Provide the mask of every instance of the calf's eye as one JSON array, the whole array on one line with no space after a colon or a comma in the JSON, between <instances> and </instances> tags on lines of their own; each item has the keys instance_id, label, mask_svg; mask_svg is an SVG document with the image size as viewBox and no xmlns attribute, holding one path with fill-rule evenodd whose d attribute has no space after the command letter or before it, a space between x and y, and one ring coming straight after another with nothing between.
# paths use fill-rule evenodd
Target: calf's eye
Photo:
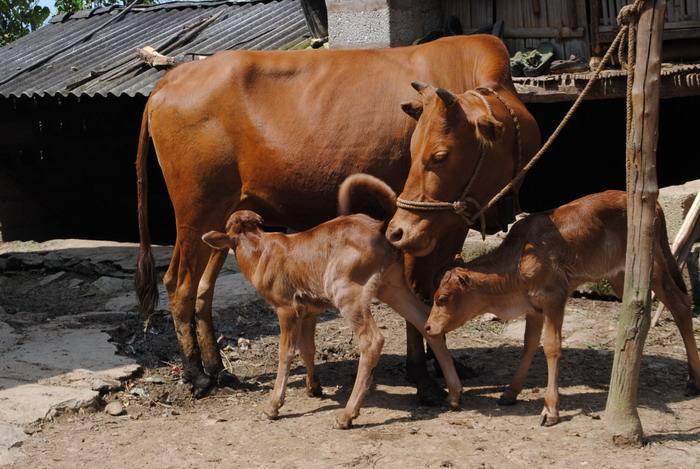
<instances>
[{"instance_id":1,"label":"calf's eye","mask_svg":"<svg viewBox=\"0 0 700 469\"><path fill-rule=\"evenodd\" d=\"M443 305L447 304L449 298L448 296L443 294L444 295L439 295L436 300L436 304L439 306L443 306Z\"/></svg>"}]
</instances>

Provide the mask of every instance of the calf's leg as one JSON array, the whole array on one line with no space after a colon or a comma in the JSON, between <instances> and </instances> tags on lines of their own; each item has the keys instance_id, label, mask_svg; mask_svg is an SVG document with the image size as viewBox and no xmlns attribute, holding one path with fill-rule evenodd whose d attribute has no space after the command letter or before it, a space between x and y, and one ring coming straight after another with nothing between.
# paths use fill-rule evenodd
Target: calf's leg
<instances>
[{"instance_id":1,"label":"calf's leg","mask_svg":"<svg viewBox=\"0 0 700 469\"><path fill-rule=\"evenodd\" d=\"M687 383L686 394L691 395L700 394L700 359L693 329L692 316L688 296L681 291L665 266L657 262L654 269L653 289L661 302L668 307L672 314L683 340L686 351L689 371L689 379Z\"/></svg>"},{"instance_id":2,"label":"calf's leg","mask_svg":"<svg viewBox=\"0 0 700 469\"><path fill-rule=\"evenodd\" d=\"M522 390L530 367L533 359L539 347L543 325L543 315L539 312L526 315L526 324L524 338L524 347L519 366L508 387L501 396L498 402L501 405L514 405L517 401L517 397Z\"/></svg>"},{"instance_id":3,"label":"calf's leg","mask_svg":"<svg viewBox=\"0 0 700 469\"><path fill-rule=\"evenodd\" d=\"M398 313L404 317L408 324L412 325L416 330L423 331L429 311L428 307L417 298L409 288L402 276L398 274L396 270L388 270L384 276L384 281L378 293L379 299L387 304ZM462 386L456 371L453 359L447 348L444 337L431 337L426 335L426 339L436 357L441 368L449 391L447 399L450 406L454 408L458 407L460 402Z\"/></svg>"},{"instance_id":4,"label":"calf's leg","mask_svg":"<svg viewBox=\"0 0 700 469\"><path fill-rule=\"evenodd\" d=\"M309 397L322 397L322 388L315 374L315 335L317 315L309 315L303 318L301 326L301 331L298 342L298 348L306 368L306 378L305 382L306 392Z\"/></svg>"},{"instance_id":5,"label":"calf's leg","mask_svg":"<svg viewBox=\"0 0 700 469\"><path fill-rule=\"evenodd\" d=\"M544 408L541 414L541 425L546 426L551 426L557 424L559 417L558 369L558 362L561 355L561 331L563 319L564 305L544 310L544 336L543 345L548 367L548 381L547 388L544 399Z\"/></svg>"},{"instance_id":6,"label":"calf's leg","mask_svg":"<svg viewBox=\"0 0 700 469\"><path fill-rule=\"evenodd\" d=\"M296 311L292 308L277 308L277 312L280 328L279 357L277 374L273 390L271 394L269 404L262 410L269 419L276 419L279 415L279 410L284 403L286 387L291 363L294 357L298 336L299 338L301 321L299 319Z\"/></svg>"}]
</instances>

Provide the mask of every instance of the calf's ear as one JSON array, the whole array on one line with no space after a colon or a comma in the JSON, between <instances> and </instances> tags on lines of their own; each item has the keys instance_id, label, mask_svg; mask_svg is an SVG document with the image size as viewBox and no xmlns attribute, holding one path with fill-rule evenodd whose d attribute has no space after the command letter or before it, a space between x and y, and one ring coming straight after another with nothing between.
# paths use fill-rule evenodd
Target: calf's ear
<instances>
[{"instance_id":1,"label":"calf's ear","mask_svg":"<svg viewBox=\"0 0 700 469\"><path fill-rule=\"evenodd\" d=\"M202 240L211 247L218 250L227 250L233 247L233 243L227 234L221 232L215 231L210 231L202 236Z\"/></svg>"},{"instance_id":2,"label":"calf's ear","mask_svg":"<svg viewBox=\"0 0 700 469\"><path fill-rule=\"evenodd\" d=\"M408 115L414 119L418 120L423 111L423 104L415 100L407 102L401 104L401 109Z\"/></svg>"}]
</instances>

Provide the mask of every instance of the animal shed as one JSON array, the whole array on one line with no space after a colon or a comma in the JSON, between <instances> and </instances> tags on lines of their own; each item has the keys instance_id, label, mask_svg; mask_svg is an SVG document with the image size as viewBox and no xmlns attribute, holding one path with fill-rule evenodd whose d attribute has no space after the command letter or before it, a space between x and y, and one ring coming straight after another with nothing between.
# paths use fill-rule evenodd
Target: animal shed
<instances>
[{"instance_id":1,"label":"animal shed","mask_svg":"<svg viewBox=\"0 0 700 469\"><path fill-rule=\"evenodd\" d=\"M147 66L133 54L137 47L151 46L168 55L189 58L227 49L290 49L310 46L311 38L323 35L323 11L316 2L295 0L240 2L177 2L151 6L137 6L127 13L120 7L100 8L52 18L50 24L0 50L0 62L10 65L0 70L0 121L5 137L0 144L0 233L3 240L71 237L134 240L136 236L134 161L140 117L149 92L165 71ZM624 152L624 71L608 69L592 92L593 100L585 103L550 152L527 178L521 194L523 207L529 211L545 209L594 191L624 186ZM624 2L602 1L594 2L554 0L476 0L468 2L447 0L438 1L443 22L453 15L459 18L466 34L503 20L502 36L511 51L537 46L543 40L552 42L561 58L575 53L586 58L600 53L611 39L617 12ZM693 121L683 118L699 105L699 65L674 63L664 66L662 88L662 101L658 167L660 185L676 184L700 177L700 162L688 155L686 136L695 132ZM537 120L544 136L552 132L591 74L584 73L515 78L517 89ZM700 0L669 2L665 51L676 60L694 61L700 56ZM152 231L155 242L171 242L174 231L169 200L155 158L150 158ZM68 46L99 26L103 28L72 48ZM46 61L30 70L25 68L40 60ZM561 177L575 170L577 178ZM121 13L120 20L106 24Z\"/></svg>"}]
</instances>

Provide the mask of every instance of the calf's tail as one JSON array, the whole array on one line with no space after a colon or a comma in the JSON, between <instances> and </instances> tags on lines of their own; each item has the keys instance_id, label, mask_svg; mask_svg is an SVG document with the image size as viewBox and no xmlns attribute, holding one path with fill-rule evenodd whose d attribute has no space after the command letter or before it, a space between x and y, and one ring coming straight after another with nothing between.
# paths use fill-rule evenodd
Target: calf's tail
<instances>
[{"instance_id":1,"label":"calf's tail","mask_svg":"<svg viewBox=\"0 0 700 469\"><path fill-rule=\"evenodd\" d=\"M656 211L657 213L657 229L661 253L660 253L667 268L677 287L685 294L687 294L687 288L681 274L678 264L671 251L669 244L665 219L663 212L660 206L657 205Z\"/></svg>"},{"instance_id":2,"label":"calf's tail","mask_svg":"<svg viewBox=\"0 0 700 469\"><path fill-rule=\"evenodd\" d=\"M134 282L140 311L144 318L151 317L158 303L157 279L154 260L151 249L150 234L148 224L148 193L147 162L150 139L148 116L148 106L147 104L142 119L136 161L139 239L140 241Z\"/></svg>"},{"instance_id":3,"label":"calf's tail","mask_svg":"<svg viewBox=\"0 0 700 469\"><path fill-rule=\"evenodd\" d=\"M359 173L350 176L341 184L338 195L339 215L348 215L354 213L365 213L377 219L386 221L391 218L396 209L396 194L390 186L383 181L373 176L363 173Z\"/></svg>"}]
</instances>

